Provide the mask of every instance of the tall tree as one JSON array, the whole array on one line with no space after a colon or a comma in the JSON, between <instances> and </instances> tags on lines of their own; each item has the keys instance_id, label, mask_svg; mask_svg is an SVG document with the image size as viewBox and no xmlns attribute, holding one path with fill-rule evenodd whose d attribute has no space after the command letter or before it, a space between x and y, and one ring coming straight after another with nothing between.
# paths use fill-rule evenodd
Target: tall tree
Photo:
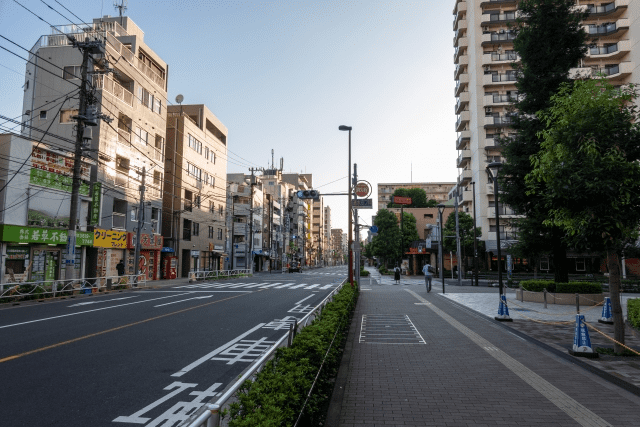
<instances>
[{"instance_id":1,"label":"tall tree","mask_svg":"<svg viewBox=\"0 0 640 427\"><path fill-rule=\"evenodd\" d=\"M588 12L575 8L575 0L523 0L517 5L520 15L512 29L516 34L514 48L521 60L511 65L516 71L518 96L513 105L512 128L516 131L515 136L498 138L498 143L503 146L502 155L505 159L500 175L500 201L508 205L517 213L526 216L517 222L523 230L538 230L532 233L524 232L518 235L520 251L536 256L540 250L551 252L554 264L555 280L559 282L568 282L568 274L566 257L567 247L563 232L559 227L545 225L544 221L549 214L542 200L544 182L526 182L525 178L532 170L530 158L539 152L541 142L538 134L544 127L534 113L549 107L551 97L559 88L561 84L569 81L569 69L576 67L587 52L587 35L582 27L582 21L588 16ZM547 243L540 244L541 239Z\"/></svg>"},{"instance_id":2,"label":"tall tree","mask_svg":"<svg viewBox=\"0 0 640 427\"><path fill-rule=\"evenodd\" d=\"M420 239L419 234L417 230L416 219L414 215L406 212L403 215L402 229L403 245L403 253L408 252L412 242L416 241Z\"/></svg>"},{"instance_id":3,"label":"tall tree","mask_svg":"<svg viewBox=\"0 0 640 427\"><path fill-rule=\"evenodd\" d=\"M629 88L616 89L603 78L598 80L576 81L573 85L565 84L553 99L551 107L538 115L545 127L541 135L543 139L541 150L533 159L534 168L526 181L544 184L544 193L540 194L550 215L544 223L562 228L573 247L582 249L606 251L614 325L614 339L624 344L624 325L619 293L620 287L620 264L619 257L624 246L637 240L640 221L640 116L634 102L639 96L632 84ZM616 352L622 352L623 348L616 343Z\"/></svg>"},{"instance_id":4,"label":"tall tree","mask_svg":"<svg viewBox=\"0 0 640 427\"><path fill-rule=\"evenodd\" d=\"M386 209L382 209L377 212L374 224L378 227L378 235L373 237L372 242L372 251L374 255L384 260L385 264L390 261L396 261L400 256L400 229L398 225L398 221L396 215L392 212Z\"/></svg>"},{"instance_id":5,"label":"tall tree","mask_svg":"<svg viewBox=\"0 0 640 427\"><path fill-rule=\"evenodd\" d=\"M459 227L459 231L461 242L461 249L464 253L472 255L473 254L474 246L473 220L472 216L465 212L459 212L458 217ZM455 218L455 214L451 213L448 217L443 230L444 240L444 249L447 251L457 251ZM481 238L481 227L476 227L476 236Z\"/></svg>"}]
</instances>

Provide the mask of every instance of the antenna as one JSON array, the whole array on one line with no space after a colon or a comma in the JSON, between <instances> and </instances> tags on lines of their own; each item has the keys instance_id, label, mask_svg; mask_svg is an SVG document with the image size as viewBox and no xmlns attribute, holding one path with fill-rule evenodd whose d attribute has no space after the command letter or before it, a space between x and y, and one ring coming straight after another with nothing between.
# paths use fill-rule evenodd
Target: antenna
<instances>
[{"instance_id":1,"label":"antenna","mask_svg":"<svg viewBox=\"0 0 640 427\"><path fill-rule=\"evenodd\" d=\"M184 98L185 97L181 94L178 94L175 99L176 103L180 104L180 115L182 115L182 107L181 103L183 102Z\"/></svg>"},{"instance_id":2,"label":"antenna","mask_svg":"<svg viewBox=\"0 0 640 427\"><path fill-rule=\"evenodd\" d=\"M119 16L123 18L123 13L127 10L128 0L114 0L113 4L114 8L119 10Z\"/></svg>"},{"instance_id":3,"label":"antenna","mask_svg":"<svg viewBox=\"0 0 640 427\"><path fill-rule=\"evenodd\" d=\"M274 164L274 149L271 149L272 159L271 169L275 169Z\"/></svg>"},{"instance_id":4,"label":"antenna","mask_svg":"<svg viewBox=\"0 0 640 427\"><path fill-rule=\"evenodd\" d=\"M280 171L283 171L283 157L281 157L280 160Z\"/></svg>"}]
</instances>

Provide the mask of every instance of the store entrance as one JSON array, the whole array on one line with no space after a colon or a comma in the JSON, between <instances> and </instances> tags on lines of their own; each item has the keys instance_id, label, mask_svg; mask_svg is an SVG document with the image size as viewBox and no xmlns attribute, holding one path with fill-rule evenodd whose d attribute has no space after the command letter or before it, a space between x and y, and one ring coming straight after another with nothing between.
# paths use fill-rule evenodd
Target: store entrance
<instances>
[{"instance_id":1,"label":"store entrance","mask_svg":"<svg viewBox=\"0 0 640 427\"><path fill-rule=\"evenodd\" d=\"M59 279L59 272L60 250L54 249L33 249L33 263L31 271L31 281L51 281Z\"/></svg>"}]
</instances>

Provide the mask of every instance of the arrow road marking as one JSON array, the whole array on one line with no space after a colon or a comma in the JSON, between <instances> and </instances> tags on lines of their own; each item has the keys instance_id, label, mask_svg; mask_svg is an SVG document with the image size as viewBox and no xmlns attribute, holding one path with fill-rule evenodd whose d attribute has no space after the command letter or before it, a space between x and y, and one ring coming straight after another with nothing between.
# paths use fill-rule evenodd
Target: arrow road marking
<instances>
[{"instance_id":1,"label":"arrow road marking","mask_svg":"<svg viewBox=\"0 0 640 427\"><path fill-rule=\"evenodd\" d=\"M154 306L155 307L159 307L173 304L191 300L204 299L210 298L213 296L211 295L206 295L208 296L203 296L185 299L185 300L174 301L167 303Z\"/></svg>"},{"instance_id":2,"label":"arrow road marking","mask_svg":"<svg viewBox=\"0 0 640 427\"><path fill-rule=\"evenodd\" d=\"M83 302L75 304L68 306L69 307L73 307L100 303L109 302L121 300L138 297L137 295L135 296L130 296L121 298L111 299L99 301L95 301Z\"/></svg>"}]
</instances>

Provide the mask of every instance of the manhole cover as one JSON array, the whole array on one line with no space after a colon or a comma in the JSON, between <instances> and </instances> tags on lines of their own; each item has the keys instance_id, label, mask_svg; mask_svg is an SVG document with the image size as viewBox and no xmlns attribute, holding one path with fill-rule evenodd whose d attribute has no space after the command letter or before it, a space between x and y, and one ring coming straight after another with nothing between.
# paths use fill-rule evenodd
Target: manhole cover
<instances>
[{"instance_id":1,"label":"manhole cover","mask_svg":"<svg viewBox=\"0 0 640 427\"><path fill-rule=\"evenodd\" d=\"M362 316L361 329L359 343L376 344L427 344L424 340L413 324L408 316L403 314L398 315L388 314L371 314Z\"/></svg>"}]
</instances>

